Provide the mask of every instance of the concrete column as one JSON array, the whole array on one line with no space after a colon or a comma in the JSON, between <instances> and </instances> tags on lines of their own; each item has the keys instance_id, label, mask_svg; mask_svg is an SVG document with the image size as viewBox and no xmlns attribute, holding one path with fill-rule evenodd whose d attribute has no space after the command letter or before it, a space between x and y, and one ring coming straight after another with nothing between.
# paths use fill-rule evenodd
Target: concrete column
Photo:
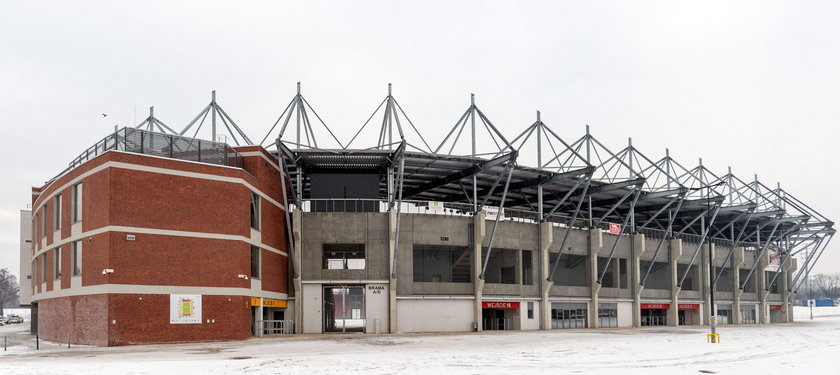
<instances>
[{"instance_id":1,"label":"concrete column","mask_svg":"<svg viewBox=\"0 0 840 375\"><path fill-rule=\"evenodd\" d=\"M396 208L392 208L389 212L388 229L388 242L390 265L388 272L389 276L389 333L397 333L397 280L396 276L393 272L396 260L395 256L398 250L398 244L396 243L397 223L397 213Z\"/></svg>"},{"instance_id":2,"label":"concrete column","mask_svg":"<svg viewBox=\"0 0 840 375\"><path fill-rule=\"evenodd\" d=\"M589 328L599 328L598 312L599 300L599 292L602 286L597 282L598 276L598 253L603 245L603 240L602 231L597 228L589 229L588 235L589 257L590 256L588 278L589 278L591 302L589 306Z\"/></svg>"},{"instance_id":3,"label":"concrete column","mask_svg":"<svg viewBox=\"0 0 840 375\"><path fill-rule=\"evenodd\" d=\"M703 325L710 325L712 312L715 307L711 305L710 283L709 272L710 274L709 259L710 255L712 259L714 259L715 253L715 245L710 243L711 244L703 244L701 250L702 255L700 268L701 272L700 278L701 282L700 290L703 292L704 300L704 304ZM711 255L709 249L711 246Z\"/></svg>"},{"instance_id":4,"label":"concrete column","mask_svg":"<svg viewBox=\"0 0 840 375\"><path fill-rule=\"evenodd\" d=\"M732 268L733 292L733 312L732 310L733 317L732 324L742 324L741 309L741 299L743 291L740 287L740 267L743 263L744 259L744 250L741 246L734 249L732 257Z\"/></svg>"},{"instance_id":5,"label":"concrete column","mask_svg":"<svg viewBox=\"0 0 840 375\"><path fill-rule=\"evenodd\" d=\"M641 311L640 307L641 303L641 295L643 288L640 284L640 259L645 250L645 238L644 234L631 235L631 256L629 268L630 268L631 280L634 301L633 302L633 327L641 327Z\"/></svg>"},{"instance_id":6,"label":"concrete column","mask_svg":"<svg viewBox=\"0 0 840 375\"><path fill-rule=\"evenodd\" d=\"M769 292L767 289L767 282L765 272L766 267L769 263L769 253L765 252L758 260L758 264L751 277L757 279L757 295L759 299L759 311L757 312L760 325L769 323L769 311L767 301L767 296Z\"/></svg>"},{"instance_id":7,"label":"concrete column","mask_svg":"<svg viewBox=\"0 0 840 375\"><path fill-rule=\"evenodd\" d=\"M303 300L301 283L303 270L302 261L302 211L296 208L292 213L292 234L294 242L294 262L298 265L297 276L293 278L293 287L295 296L294 311L295 333L299 334L303 333Z\"/></svg>"},{"instance_id":8,"label":"concrete column","mask_svg":"<svg viewBox=\"0 0 840 375\"><path fill-rule=\"evenodd\" d=\"M792 294L789 290L790 284L791 270L795 268L793 263L796 259L790 259L785 264L779 278L780 280L779 285L783 299L783 314L782 321L785 323L793 322L791 298Z\"/></svg>"},{"instance_id":9,"label":"concrete column","mask_svg":"<svg viewBox=\"0 0 840 375\"><path fill-rule=\"evenodd\" d=\"M550 290L553 284L548 278L550 270L550 264L549 249L553 241L553 227L551 222L542 222L539 227L540 265L541 295L540 328L546 330L551 329L551 304L549 299L550 295Z\"/></svg>"},{"instance_id":10,"label":"concrete column","mask_svg":"<svg viewBox=\"0 0 840 375\"><path fill-rule=\"evenodd\" d=\"M483 291L484 281L479 277L481 272L483 260L482 257L482 245L485 234L485 215L481 213L474 215L473 228L473 261L474 299L474 309L476 329L479 333L483 330L482 317L482 311Z\"/></svg>"},{"instance_id":11,"label":"concrete column","mask_svg":"<svg viewBox=\"0 0 840 375\"><path fill-rule=\"evenodd\" d=\"M671 326L678 326L679 324L678 314L679 310L679 294L681 290L681 287L677 285L679 281L678 268L678 260L682 254L682 239L672 239L668 242L669 252L670 250L669 259L671 290L671 307L668 311L667 324Z\"/></svg>"}]
</instances>

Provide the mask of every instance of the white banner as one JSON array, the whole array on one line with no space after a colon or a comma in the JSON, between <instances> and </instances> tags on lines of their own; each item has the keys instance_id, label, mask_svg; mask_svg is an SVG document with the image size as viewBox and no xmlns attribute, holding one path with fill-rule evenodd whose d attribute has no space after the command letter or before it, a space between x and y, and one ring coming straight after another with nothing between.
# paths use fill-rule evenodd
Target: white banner
<instances>
[{"instance_id":1,"label":"white banner","mask_svg":"<svg viewBox=\"0 0 840 375\"><path fill-rule=\"evenodd\" d=\"M202 295L170 294L170 324L200 324L202 321Z\"/></svg>"},{"instance_id":2,"label":"white banner","mask_svg":"<svg viewBox=\"0 0 840 375\"><path fill-rule=\"evenodd\" d=\"M485 215L485 219L493 221L497 219L497 215L501 215L500 220L504 219L504 208L500 208L495 206L483 206L482 211Z\"/></svg>"}]
</instances>

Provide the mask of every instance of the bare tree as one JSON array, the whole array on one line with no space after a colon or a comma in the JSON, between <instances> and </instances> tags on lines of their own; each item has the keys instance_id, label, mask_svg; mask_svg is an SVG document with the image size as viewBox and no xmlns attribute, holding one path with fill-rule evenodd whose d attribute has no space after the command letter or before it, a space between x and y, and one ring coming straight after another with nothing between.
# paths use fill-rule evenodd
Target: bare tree
<instances>
[{"instance_id":1,"label":"bare tree","mask_svg":"<svg viewBox=\"0 0 840 375\"><path fill-rule=\"evenodd\" d=\"M833 274L819 274L814 276L813 281L813 286L818 290L821 297L833 299L840 298L840 273Z\"/></svg>"},{"instance_id":2,"label":"bare tree","mask_svg":"<svg viewBox=\"0 0 840 375\"><path fill-rule=\"evenodd\" d=\"M4 307L9 303L13 303L18 299L19 287L15 276L9 273L8 269L4 268L0 270L0 316L4 316Z\"/></svg>"}]
</instances>

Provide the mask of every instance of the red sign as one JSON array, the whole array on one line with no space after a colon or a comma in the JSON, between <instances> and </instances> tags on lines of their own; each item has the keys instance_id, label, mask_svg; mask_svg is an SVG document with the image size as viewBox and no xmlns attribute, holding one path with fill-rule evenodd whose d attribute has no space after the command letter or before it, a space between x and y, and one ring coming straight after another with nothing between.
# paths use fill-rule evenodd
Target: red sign
<instances>
[{"instance_id":1,"label":"red sign","mask_svg":"<svg viewBox=\"0 0 840 375\"><path fill-rule=\"evenodd\" d=\"M667 304L640 304L640 308L643 309L669 309L671 305Z\"/></svg>"},{"instance_id":2,"label":"red sign","mask_svg":"<svg viewBox=\"0 0 840 375\"><path fill-rule=\"evenodd\" d=\"M482 308L489 309L518 309L520 304L519 302L482 302Z\"/></svg>"},{"instance_id":3,"label":"red sign","mask_svg":"<svg viewBox=\"0 0 840 375\"><path fill-rule=\"evenodd\" d=\"M678 304L678 309L685 310L695 310L699 309L699 304Z\"/></svg>"},{"instance_id":4,"label":"red sign","mask_svg":"<svg viewBox=\"0 0 840 375\"><path fill-rule=\"evenodd\" d=\"M621 225L619 224L609 224L609 233L611 234L615 234L617 235L621 233Z\"/></svg>"},{"instance_id":5,"label":"red sign","mask_svg":"<svg viewBox=\"0 0 840 375\"><path fill-rule=\"evenodd\" d=\"M770 305L769 308L771 310L782 310L783 305Z\"/></svg>"}]
</instances>

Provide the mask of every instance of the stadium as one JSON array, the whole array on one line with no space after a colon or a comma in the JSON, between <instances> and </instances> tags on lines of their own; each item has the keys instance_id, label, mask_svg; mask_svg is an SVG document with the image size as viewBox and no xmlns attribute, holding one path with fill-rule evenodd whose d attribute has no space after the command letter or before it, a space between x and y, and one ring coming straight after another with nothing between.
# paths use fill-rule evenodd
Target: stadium
<instances>
[{"instance_id":1,"label":"stadium","mask_svg":"<svg viewBox=\"0 0 840 375\"><path fill-rule=\"evenodd\" d=\"M33 323L42 339L97 345L108 345L241 339L271 334L350 332L377 333L472 331L775 323L792 322L793 296L834 235L833 222L779 186L767 186L755 176L745 178L693 164L681 164L669 155L649 157L629 143L613 152L589 132L568 142L537 116L523 129L499 129L476 104L474 96L438 145L430 144L390 91L351 139L340 141L303 96L298 90L261 142L253 142L213 98L180 132L156 118L153 111L138 126L112 130L43 186L32 188L32 245L22 256L31 268ZM196 139L199 129L211 127L211 140ZM222 133L233 145L218 141Z\"/></svg>"}]
</instances>

